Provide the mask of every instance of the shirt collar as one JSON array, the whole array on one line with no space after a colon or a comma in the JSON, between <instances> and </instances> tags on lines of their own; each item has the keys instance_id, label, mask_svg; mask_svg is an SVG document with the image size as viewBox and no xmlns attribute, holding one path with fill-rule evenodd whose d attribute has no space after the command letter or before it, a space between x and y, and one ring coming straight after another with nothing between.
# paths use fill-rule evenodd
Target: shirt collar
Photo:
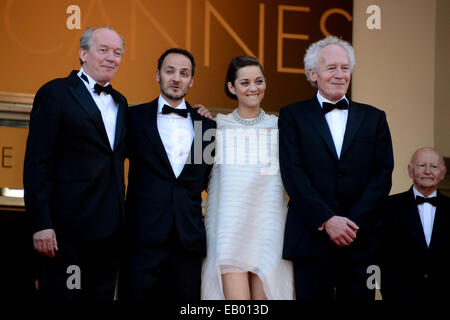
<instances>
[{"instance_id":1,"label":"shirt collar","mask_svg":"<svg viewBox=\"0 0 450 320\"><path fill-rule=\"evenodd\" d=\"M426 197L419 192L415 187L413 184L414 199L416 196L420 196L426 198L435 197L437 196L437 192L436 190L428 196Z\"/></svg>"},{"instance_id":2,"label":"shirt collar","mask_svg":"<svg viewBox=\"0 0 450 320\"><path fill-rule=\"evenodd\" d=\"M84 71L82 67L81 68L77 75L78 75L82 81L92 90L93 90L95 85L97 82ZM86 83L86 81L82 79L81 79L81 75L83 74L86 75L87 78L89 83ZM106 87L109 83L109 82L105 84Z\"/></svg>"},{"instance_id":3,"label":"shirt collar","mask_svg":"<svg viewBox=\"0 0 450 320\"><path fill-rule=\"evenodd\" d=\"M317 91L317 95L316 96L318 100L321 107L322 107L323 103L323 102L327 102L333 104L337 103L338 102L343 99L345 99L348 105L349 103L349 102L345 95L342 98L335 102L334 103L327 99L322 96L319 91Z\"/></svg>"},{"instance_id":4,"label":"shirt collar","mask_svg":"<svg viewBox=\"0 0 450 320\"><path fill-rule=\"evenodd\" d=\"M163 106L166 104L169 106L171 106L171 104L166 101L162 96L163 95L160 95L158 101L158 113L161 113L162 111ZM187 109L185 100L184 97L182 101L177 107L177 109Z\"/></svg>"}]
</instances>

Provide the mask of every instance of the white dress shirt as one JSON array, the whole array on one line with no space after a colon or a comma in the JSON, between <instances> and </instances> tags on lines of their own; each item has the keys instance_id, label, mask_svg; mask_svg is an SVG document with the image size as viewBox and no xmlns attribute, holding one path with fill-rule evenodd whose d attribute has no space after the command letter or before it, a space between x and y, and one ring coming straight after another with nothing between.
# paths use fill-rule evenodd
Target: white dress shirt
<instances>
[{"instance_id":1,"label":"white dress shirt","mask_svg":"<svg viewBox=\"0 0 450 320\"><path fill-rule=\"evenodd\" d=\"M194 136L193 124L189 112L187 119L175 113L162 114L162 109L165 104L172 106L160 95L158 102L157 123L158 131L162 141L175 176L178 178L182 171L189 155ZM184 98L180 105L178 105L177 109L186 109L186 104Z\"/></svg>"},{"instance_id":2,"label":"white dress shirt","mask_svg":"<svg viewBox=\"0 0 450 320\"><path fill-rule=\"evenodd\" d=\"M89 83L82 79L82 83L83 82L90 93L100 111L106 131L110 144L112 151L114 148L117 116L118 112L118 106L111 95L107 94L103 92L99 95L94 92L94 87L97 82L93 79L81 68L81 69L78 73L79 78L84 73L88 79ZM109 84L108 82L105 86Z\"/></svg>"},{"instance_id":3,"label":"white dress shirt","mask_svg":"<svg viewBox=\"0 0 450 320\"><path fill-rule=\"evenodd\" d=\"M342 148L346 127L348 116L348 110L343 110L335 109L325 114L325 117L329 127L337 154L339 159ZM317 98L321 107L324 101L325 102L336 104L326 99L320 95L319 90L317 93ZM349 105L349 102L345 95L340 99L336 103L341 100L345 99Z\"/></svg>"},{"instance_id":4,"label":"white dress shirt","mask_svg":"<svg viewBox=\"0 0 450 320\"><path fill-rule=\"evenodd\" d=\"M427 245L429 246L431 239L436 211L436 207L426 202L417 206L419 213ZM438 192L435 191L427 197L424 197L413 185L414 198L417 196L421 196L425 198L436 197Z\"/></svg>"}]
</instances>

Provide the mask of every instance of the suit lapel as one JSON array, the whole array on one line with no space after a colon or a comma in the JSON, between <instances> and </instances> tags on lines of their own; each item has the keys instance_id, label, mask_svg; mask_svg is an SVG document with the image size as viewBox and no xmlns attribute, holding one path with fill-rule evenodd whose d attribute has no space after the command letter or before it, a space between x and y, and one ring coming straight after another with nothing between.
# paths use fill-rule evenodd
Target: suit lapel
<instances>
[{"instance_id":1,"label":"suit lapel","mask_svg":"<svg viewBox=\"0 0 450 320\"><path fill-rule=\"evenodd\" d=\"M115 151L117 147L120 142L123 133L125 129L125 116L127 105L122 99L118 98L115 99L115 100L118 106L118 111L116 123L116 124L114 148ZM120 96L116 93L115 92L114 97L118 97Z\"/></svg>"},{"instance_id":2,"label":"suit lapel","mask_svg":"<svg viewBox=\"0 0 450 320\"><path fill-rule=\"evenodd\" d=\"M327 122L324 116L321 108L317 98L313 98L310 104L306 113L310 120L312 124L318 132L322 138L332 154L336 160L338 159L335 147L329 127Z\"/></svg>"},{"instance_id":3,"label":"suit lapel","mask_svg":"<svg viewBox=\"0 0 450 320\"><path fill-rule=\"evenodd\" d=\"M341 158L349 147L355 136L361 124L365 114L365 111L357 104L350 100L349 105L348 116L344 138L341 153Z\"/></svg>"},{"instance_id":4,"label":"suit lapel","mask_svg":"<svg viewBox=\"0 0 450 320\"><path fill-rule=\"evenodd\" d=\"M91 95L79 78L76 71L72 71L69 77L71 84L68 88L71 93L87 113L102 137L109 150L111 150L110 142L109 141L100 111L97 106Z\"/></svg>"},{"instance_id":5,"label":"suit lapel","mask_svg":"<svg viewBox=\"0 0 450 320\"><path fill-rule=\"evenodd\" d=\"M170 173L171 177L175 178L168 156L161 138L158 130L157 123L158 102L158 98L150 102L147 106L147 117L140 120L144 122L142 127L143 127L147 136L152 143L156 149L157 153L161 158L165 164Z\"/></svg>"},{"instance_id":6,"label":"suit lapel","mask_svg":"<svg viewBox=\"0 0 450 320\"><path fill-rule=\"evenodd\" d=\"M192 164L196 164L199 159L195 159L195 155L203 155L202 149L203 133L203 128L200 130L196 130L195 122L199 120L201 124L201 118L195 110L186 102L186 106L190 114L193 127L194 136L192 142L189 154L187 158L183 168L178 178L180 178L189 167Z\"/></svg>"},{"instance_id":7,"label":"suit lapel","mask_svg":"<svg viewBox=\"0 0 450 320\"><path fill-rule=\"evenodd\" d=\"M411 233L412 233L418 244L421 249L426 249L427 247L425 236L420 218L419 212L416 204L414 198L414 194L412 188L408 191L406 195L407 199L405 202L405 208L403 212L404 214L404 220L406 221Z\"/></svg>"},{"instance_id":8,"label":"suit lapel","mask_svg":"<svg viewBox=\"0 0 450 320\"><path fill-rule=\"evenodd\" d=\"M444 205L442 200L442 196L438 190L437 195L439 201L436 209L435 216L433 226L431 239L429 248L431 249L443 241L442 239L447 231L449 230L443 229L443 226L449 226L450 224L449 218L447 212L449 212L448 208L443 207Z\"/></svg>"}]
</instances>

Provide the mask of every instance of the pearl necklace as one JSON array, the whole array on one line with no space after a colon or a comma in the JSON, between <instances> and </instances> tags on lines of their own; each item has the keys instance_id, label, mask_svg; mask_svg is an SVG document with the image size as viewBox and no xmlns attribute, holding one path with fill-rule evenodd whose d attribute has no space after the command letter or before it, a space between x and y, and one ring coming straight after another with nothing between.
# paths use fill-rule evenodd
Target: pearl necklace
<instances>
[{"instance_id":1,"label":"pearl necklace","mask_svg":"<svg viewBox=\"0 0 450 320\"><path fill-rule=\"evenodd\" d=\"M240 117L237 111L237 109L233 110L232 115L234 119L235 120L239 123L246 126L251 126L256 124L259 123L264 120L265 116L265 114L264 110L260 108L260 112L258 116L255 118L247 119Z\"/></svg>"}]
</instances>

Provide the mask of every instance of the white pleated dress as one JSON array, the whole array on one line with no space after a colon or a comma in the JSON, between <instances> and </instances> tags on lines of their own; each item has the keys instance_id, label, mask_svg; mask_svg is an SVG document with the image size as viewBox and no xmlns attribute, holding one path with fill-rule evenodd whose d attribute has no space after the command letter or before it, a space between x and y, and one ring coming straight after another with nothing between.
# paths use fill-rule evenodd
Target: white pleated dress
<instances>
[{"instance_id":1,"label":"white pleated dress","mask_svg":"<svg viewBox=\"0 0 450 320\"><path fill-rule=\"evenodd\" d=\"M213 299L217 300L224 299L221 277L224 269L254 272L262 281L265 293L268 299L287 300L293 299L293 271L291 262L282 259L282 250L287 208L285 195L279 170L277 117L266 114L261 122L250 126L243 125L234 119L232 114L226 115L218 114L217 119L216 152L215 161L209 182L205 222L207 237L207 256L203 262L202 273L201 298L205 300Z\"/></svg>"}]
</instances>

